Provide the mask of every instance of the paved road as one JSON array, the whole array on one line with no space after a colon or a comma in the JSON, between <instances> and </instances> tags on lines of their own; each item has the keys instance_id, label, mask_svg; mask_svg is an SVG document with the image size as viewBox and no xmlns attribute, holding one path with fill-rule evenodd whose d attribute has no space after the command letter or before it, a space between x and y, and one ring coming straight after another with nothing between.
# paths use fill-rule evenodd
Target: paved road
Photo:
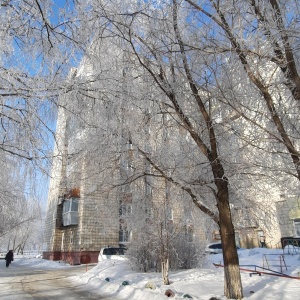
<instances>
[{"instance_id":1,"label":"paved road","mask_svg":"<svg viewBox=\"0 0 300 300\"><path fill-rule=\"evenodd\" d=\"M70 280L69 277L79 274L83 274L86 270L86 266L76 266L68 268L56 269L41 269L18 265L12 263L9 268L5 268L5 262L0 259L0 300L26 300L30 299L39 300L57 300L96 299L111 300L111 298L100 297L101 295L93 293L87 290L85 290L84 285L80 286L76 286L75 283Z\"/></svg>"}]
</instances>

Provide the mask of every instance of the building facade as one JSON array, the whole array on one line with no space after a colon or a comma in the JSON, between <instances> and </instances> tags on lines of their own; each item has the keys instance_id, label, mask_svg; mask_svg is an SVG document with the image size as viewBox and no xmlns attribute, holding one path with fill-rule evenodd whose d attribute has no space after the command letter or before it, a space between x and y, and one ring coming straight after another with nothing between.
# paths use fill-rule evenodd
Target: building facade
<instances>
[{"instance_id":1,"label":"building facade","mask_svg":"<svg viewBox=\"0 0 300 300\"><path fill-rule=\"evenodd\" d=\"M186 195L172 188L166 180L155 180L148 176L139 177L134 170L141 161L134 158L137 153L133 150L133 145L125 141L118 152L122 154L115 160L105 165L99 153L93 159L90 152L81 152L74 154L77 150L73 149L74 135L68 135L68 122L72 121L66 116L66 112L61 110L58 117L55 150L48 200L47 214L45 223L44 246L43 258L51 260L63 260L73 264L78 264L88 262L97 262L101 247L114 246L127 246L130 242L148 234L152 236L156 235L158 241L162 224L174 233L183 235L185 240L190 242L202 240L205 244L206 238L203 226L196 226L195 219L199 219L199 212L194 208ZM150 166L144 161L144 170L150 170ZM103 162L98 165L97 157Z\"/></svg>"},{"instance_id":2,"label":"building facade","mask_svg":"<svg viewBox=\"0 0 300 300\"><path fill-rule=\"evenodd\" d=\"M137 70L129 70L126 64L127 57L107 40L97 43L92 48L88 59L84 59L81 67L71 72L69 85L62 94L60 108L58 114L55 145L45 228L44 259L65 260L72 264L77 264L89 261L96 262L101 247L126 245L152 229L163 232L169 231L182 238L183 244L198 241L205 243L220 239L215 226L211 225L212 221L208 221L193 203L189 195L178 187L180 183L193 182L192 187L206 206L217 214L215 199L210 187L206 187L202 182L213 182L204 158L198 153L190 136L168 112L168 106L161 103L157 104L155 91L144 89L143 85L149 84L143 82L143 73L136 76ZM255 200L247 206L239 205L232 208L237 244L241 247L247 248L260 246L260 238L265 237L268 246L273 247L279 242L280 237L276 231L276 219L267 215L271 206L266 205L263 213L254 211ZM156 170L155 177L150 163L146 158L150 152L164 167L165 173ZM237 143L228 139L228 148L238 152ZM167 179L171 172L179 180L172 185ZM238 195L237 202L245 203L244 195ZM193 112L193 106L187 105L187 109ZM128 97L135 98L136 102L129 101ZM274 228L268 228L268 224L274 224ZM253 204L252 210L248 208Z\"/></svg>"},{"instance_id":3,"label":"building facade","mask_svg":"<svg viewBox=\"0 0 300 300\"><path fill-rule=\"evenodd\" d=\"M289 237L300 238L300 198L297 196L288 196L284 197L284 195L281 200L277 202L276 203L278 218L281 234L282 237Z\"/></svg>"}]
</instances>

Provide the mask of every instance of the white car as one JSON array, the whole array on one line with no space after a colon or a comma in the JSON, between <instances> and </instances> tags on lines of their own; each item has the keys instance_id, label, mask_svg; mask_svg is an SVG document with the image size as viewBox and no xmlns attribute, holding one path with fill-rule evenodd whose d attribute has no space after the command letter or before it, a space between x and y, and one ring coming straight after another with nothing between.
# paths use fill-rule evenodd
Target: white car
<instances>
[{"instance_id":1,"label":"white car","mask_svg":"<svg viewBox=\"0 0 300 300\"><path fill-rule=\"evenodd\" d=\"M110 246L101 248L98 258L98 262L109 259L123 260L127 258L125 256L126 248L122 247L108 247Z\"/></svg>"},{"instance_id":2,"label":"white car","mask_svg":"<svg viewBox=\"0 0 300 300\"><path fill-rule=\"evenodd\" d=\"M207 245L205 249L205 253L212 254L217 254L222 253L222 246L221 242L214 242L216 243L211 243ZM239 250L241 249L241 248L237 246L236 245L238 251Z\"/></svg>"}]
</instances>

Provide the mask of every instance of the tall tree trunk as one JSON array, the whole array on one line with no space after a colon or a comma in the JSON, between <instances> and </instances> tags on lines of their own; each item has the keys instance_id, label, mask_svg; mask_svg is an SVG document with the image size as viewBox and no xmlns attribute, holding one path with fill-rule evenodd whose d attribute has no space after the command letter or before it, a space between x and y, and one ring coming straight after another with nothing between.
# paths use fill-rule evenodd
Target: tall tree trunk
<instances>
[{"instance_id":1,"label":"tall tree trunk","mask_svg":"<svg viewBox=\"0 0 300 300\"><path fill-rule=\"evenodd\" d=\"M239 261L235 241L235 237L234 226L233 226L229 202L228 183L224 180L220 185L217 196L218 200L218 207L220 224L220 230L223 250L224 270L224 292L226 297L232 299L242 299L243 297L241 280L239 266Z\"/></svg>"}]
</instances>

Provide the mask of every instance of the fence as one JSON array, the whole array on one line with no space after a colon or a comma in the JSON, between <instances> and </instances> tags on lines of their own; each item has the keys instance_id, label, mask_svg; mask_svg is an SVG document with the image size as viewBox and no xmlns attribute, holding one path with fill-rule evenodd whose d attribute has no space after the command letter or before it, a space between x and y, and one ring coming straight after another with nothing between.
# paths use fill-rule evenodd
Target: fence
<instances>
[{"instance_id":1,"label":"fence","mask_svg":"<svg viewBox=\"0 0 300 300\"><path fill-rule=\"evenodd\" d=\"M281 239L281 243L284 254L300 254L300 238L288 237L284 237L282 238Z\"/></svg>"}]
</instances>

